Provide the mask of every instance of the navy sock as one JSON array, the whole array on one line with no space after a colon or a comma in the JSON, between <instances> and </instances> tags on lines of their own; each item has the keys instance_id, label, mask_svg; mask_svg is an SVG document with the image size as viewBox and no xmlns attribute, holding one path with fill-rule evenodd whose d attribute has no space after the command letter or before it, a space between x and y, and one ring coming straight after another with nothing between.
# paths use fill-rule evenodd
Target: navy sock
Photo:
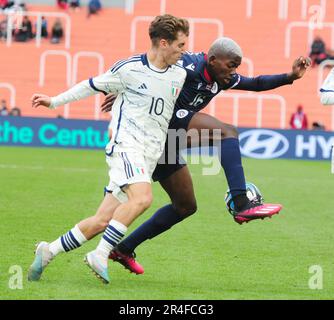
<instances>
[{"instance_id":1,"label":"navy sock","mask_svg":"<svg viewBox=\"0 0 334 320\"><path fill-rule=\"evenodd\" d=\"M238 138L229 138L221 140L219 155L220 162L224 170L225 174L231 194L232 194L232 198L241 199L245 196L246 198L246 193L245 178L241 160L241 156L239 142Z\"/></svg>"},{"instance_id":2,"label":"navy sock","mask_svg":"<svg viewBox=\"0 0 334 320\"><path fill-rule=\"evenodd\" d=\"M171 204L165 206L161 208L149 219L132 232L132 233L116 246L123 253L129 254L133 252L138 245L147 240L155 237L160 234L169 229L174 225L183 220L183 219L176 211Z\"/></svg>"}]
</instances>

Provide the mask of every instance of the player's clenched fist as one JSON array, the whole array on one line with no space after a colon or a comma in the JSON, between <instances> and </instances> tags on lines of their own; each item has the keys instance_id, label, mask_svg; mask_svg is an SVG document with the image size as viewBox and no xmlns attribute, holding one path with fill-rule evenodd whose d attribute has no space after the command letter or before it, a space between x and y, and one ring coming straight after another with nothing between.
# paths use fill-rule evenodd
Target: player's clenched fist
<instances>
[{"instance_id":1,"label":"player's clenched fist","mask_svg":"<svg viewBox=\"0 0 334 320\"><path fill-rule=\"evenodd\" d=\"M307 57L301 56L295 60L292 67L292 71L291 76L293 80L295 80L301 78L305 73L307 68L310 67L311 63L311 59Z\"/></svg>"},{"instance_id":2,"label":"player's clenched fist","mask_svg":"<svg viewBox=\"0 0 334 320\"><path fill-rule=\"evenodd\" d=\"M49 96L42 94L34 94L31 99L32 103L32 107L36 108L40 106L43 106L49 108L51 104L51 98Z\"/></svg>"}]
</instances>

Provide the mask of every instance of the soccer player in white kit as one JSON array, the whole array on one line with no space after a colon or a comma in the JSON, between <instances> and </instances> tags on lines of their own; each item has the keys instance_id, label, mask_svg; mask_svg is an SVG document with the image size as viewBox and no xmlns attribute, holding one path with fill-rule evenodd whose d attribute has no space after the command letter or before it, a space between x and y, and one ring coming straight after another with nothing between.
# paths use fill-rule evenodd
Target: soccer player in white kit
<instances>
[{"instance_id":1,"label":"soccer player in white kit","mask_svg":"<svg viewBox=\"0 0 334 320\"><path fill-rule=\"evenodd\" d=\"M85 258L85 262L104 283L110 283L107 266L109 253L121 240L130 224L152 204L151 176L163 151L169 124L174 109L174 105L186 78L186 72L183 67L176 64L185 51L186 39L189 33L189 25L187 20L168 15L157 16L150 26L149 33L151 40L151 49L145 54L134 56L129 59L120 61L104 74L84 81L58 96L51 98L42 94L35 94L32 98L33 107L43 106L53 109L64 104L90 96L100 92L118 94L112 112L112 123L113 137L106 147L106 160L109 166L109 183L106 189L107 193L95 215L79 222L75 227L51 243L43 242L39 243L35 252L35 259L29 270L28 279L32 281L39 280L43 271L48 264L57 254L75 249L99 233L104 231L103 237L95 250L88 253Z\"/></svg>"},{"instance_id":2,"label":"soccer player in white kit","mask_svg":"<svg viewBox=\"0 0 334 320\"><path fill-rule=\"evenodd\" d=\"M325 105L334 105L334 69L333 67L325 80L322 85L320 91L320 99L322 104Z\"/></svg>"}]
</instances>

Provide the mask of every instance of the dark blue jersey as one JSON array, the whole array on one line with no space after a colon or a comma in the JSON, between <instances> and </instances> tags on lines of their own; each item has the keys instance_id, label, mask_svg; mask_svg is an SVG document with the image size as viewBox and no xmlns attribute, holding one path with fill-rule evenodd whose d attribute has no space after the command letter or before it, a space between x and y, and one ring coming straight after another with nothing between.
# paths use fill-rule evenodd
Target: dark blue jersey
<instances>
[{"instance_id":1,"label":"dark blue jersey","mask_svg":"<svg viewBox=\"0 0 334 320\"><path fill-rule=\"evenodd\" d=\"M207 57L205 53L185 53L181 59L183 66L187 72L186 80L175 106L175 112L180 109L184 109L198 112L207 106L213 97L217 95L221 90L235 89L251 91L263 91L273 89L286 84L290 84L294 81L289 80L287 74L270 75L266 75L255 77L256 78L245 77L237 73L233 75L231 80L229 83L222 86L212 80L207 70Z\"/></svg>"}]
</instances>

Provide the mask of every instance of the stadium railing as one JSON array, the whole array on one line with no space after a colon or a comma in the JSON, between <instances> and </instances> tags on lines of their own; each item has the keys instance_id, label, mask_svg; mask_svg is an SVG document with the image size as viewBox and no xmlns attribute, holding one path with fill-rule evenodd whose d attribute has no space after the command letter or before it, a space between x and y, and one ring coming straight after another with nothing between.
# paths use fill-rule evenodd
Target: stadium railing
<instances>
[{"instance_id":1,"label":"stadium railing","mask_svg":"<svg viewBox=\"0 0 334 320\"><path fill-rule=\"evenodd\" d=\"M246 17L248 18L252 17L252 9L253 1L251 0L246 0Z\"/></svg>"},{"instance_id":2,"label":"stadium railing","mask_svg":"<svg viewBox=\"0 0 334 320\"><path fill-rule=\"evenodd\" d=\"M243 63L247 64L248 68L248 71L247 76L249 77L253 77L254 75L254 65L253 61L249 58L245 57L242 58L242 63L245 64Z\"/></svg>"},{"instance_id":3,"label":"stadium railing","mask_svg":"<svg viewBox=\"0 0 334 320\"><path fill-rule=\"evenodd\" d=\"M332 28L331 29L331 49L334 49L334 23L330 22L320 22L319 25L315 24L305 21L293 21L288 24L286 28L285 35L285 58L289 58L291 54L291 37L292 29L297 28L306 28L308 33L307 36L307 46L306 50L309 50L311 46L313 40L314 32L315 29L322 29L326 27Z\"/></svg>"},{"instance_id":4,"label":"stadium railing","mask_svg":"<svg viewBox=\"0 0 334 320\"><path fill-rule=\"evenodd\" d=\"M8 19L7 28L7 34L6 45L9 47L12 43L12 30L16 28L20 28L22 22L23 16L36 17L36 38L35 36L36 43L36 47L40 47L41 43L42 16L47 17L51 17L60 18L65 20L65 40L64 44L66 49L70 49L71 33L71 19L69 15L64 13L52 12L39 12L27 11L29 12L21 11L15 12L3 12L2 15L7 15Z\"/></svg>"},{"instance_id":5,"label":"stadium railing","mask_svg":"<svg viewBox=\"0 0 334 320\"><path fill-rule=\"evenodd\" d=\"M105 65L103 55L97 52L82 51L75 53L73 57L72 68L72 85L75 85L77 82L77 78L79 59L83 57L94 58L96 58L98 62L98 73L96 74L102 74L104 71L104 67ZM96 96L95 94L94 119L99 121L100 117L101 95L97 94Z\"/></svg>"},{"instance_id":6,"label":"stadium railing","mask_svg":"<svg viewBox=\"0 0 334 320\"><path fill-rule=\"evenodd\" d=\"M216 103L217 99L226 98L233 99L233 119L232 121L233 125L238 126L239 120L239 110L240 106L239 99L257 99L256 125L257 129L262 127L263 100L276 100L279 102L280 110L280 128L285 130L286 124L286 103L285 99L281 96L276 94L266 94L244 93L233 93L225 92L222 94L220 94L215 97L210 104L209 111L210 115L215 116L216 114Z\"/></svg>"},{"instance_id":7,"label":"stadium railing","mask_svg":"<svg viewBox=\"0 0 334 320\"><path fill-rule=\"evenodd\" d=\"M72 64L72 58L70 53L64 50L46 50L41 54L40 58L39 79L39 86L42 87L45 85L45 76L46 64L46 60L48 56L61 56L65 57L66 61L66 81L67 87L70 87L72 84L71 68Z\"/></svg>"},{"instance_id":8,"label":"stadium railing","mask_svg":"<svg viewBox=\"0 0 334 320\"><path fill-rule=\"evenodd\" d=\"M135 0L124 0L124 9L126 14L134 14L135 8ZM160 0L160 14L165 14L166 8L166 0Z\"/></svg>"},{"instance_id":9,"label":"stadium railing","mask_svg":"<svg viewBox=\"0 0 334 320\"><path fill-rule=\"evenodd\" d=\"M166 1L168 0L160 0L160 14L162 15L166 13Z\"/></svg>"},{"instance_id":10,"label":"stadium railing","mask_svg":"<svg viewBox=\"0 0 334 320\"><path fill-rule=\"evenodd\" d=\"M71 63L72 59L70 53L64 50L46 50L41 54L40 59L40 63L39 82L39 86L42 87L45 85L45 74L46 58L49 56L53 55L64 56L66 59L66 83L68 88L70 87L72 83L71 72ZM64 107L64 117L66 120L69 116L69 104L65 104Z\"/></svg>"},{"instance_id":11,"label":"stadium railing","mask_svg":"<svg viewBox=\"0 0 334 320\"><path fill-rule=\"evenodd\" d=\"M98 65L98 73L96 74L102 74L104 71L104 64L105 66L103 55L97 52L84 51L80 51L80 52L75 53L73 57L72 68L72 85L76 84L77 83L77 79L78 67L79 59L83 57L93 58L97 59Z\"/></svg>"},{"instance_id":12,"label":"stadium railing","mask_svg":"<svg viewBox=\"0 0 334 320\"><path fill-rule=\"evenodd\" d=\"M3 88L9 90L10 94L10 99L9 103L10 107L14 107L16 104L16 90L14 86L12 84L3 82L2 84L0 81L0 89Z\"/></svg>"},{"instance_id":13,"label":"stadium railing","mask_svg":"<svg viewBox=\"0 0 334 320\"><path fill-rule=\"evenodd\" d=\"M278 15L279 19L282 15L282 12L286 13L288 9L287 0L278 0ZM253 14L253 0L246 0L246 16L247 18L251 18Z\"/></svg>"},{"instance_id":14,"label":"stadium railing","mask_svg":"<svg viewBox=\"0 0 334 320\"><path fill-rule=\"evenodd\" d=\"M66 61L66 83L68 88L72 86L77 83L77 79L79 60L80 58L85 57L97 59L98 63L98 74L102 74L104 70L104 58L99 52L82 51L75 53L72 58L70 53L64 50L46 50L41 54L40 59L39 85L41 87L45 86L46 70L46 61L48 56L61 56L65 57ZM95 100L94 119L99 121L100 115L100 105L101 99L100 95L95 95ZM63 115L65 119L69 118L70 110L70 104L66 104L64 107L64 113Z\"/></svg>"},{"instance_id":15,"label":"stadium railing","mask_svg":"<svg viewBox=\"0 0 334 320\"><path fill-rule=\"evenodd\" d=\"M289 6L289 0L278 0L278 18L282 20L286 20L288 18ZM307 18L308 8L308 0L301 0L301 19L305 19ZM246 16L247 18L251 18L253 13L253 0L246 0ZM327 0L319 0L319 5L321 9L323 16L325 16L327 4Z\"/></svg>"},{"instance_id":16,"label":"stadium railing","mask_svg":"<svg viewBox=\"0 0 334 320\"><path fill-rule=\"evenodd\" d=\"M306 19L307 17L308 11L309 9L308 4L308 0L300 0L302 1L301 12L301 19ZM327 0L319 0L319 5L321 9L322 16L325 17L326 13L327 4ZM288 0L284 0L287 2L288 2ZM287 5L288 7L288 4Z\"/></svg>"},{"instance_id":17,"label":"stadium railing","mask_svg":"<svg viewBox=\"0 0 334 320\"><path fill-rule=\"evenodd\" d=\"M188 43L189 44L188 48L189 52L194 50L195 28L195 24L199 23L204 24L212 24L216 26L217 28L217 37L222 37L223 35L223 24L221 20L212 18L195 18L189 17L191 18L186 18L189 22L189 30L190 28ZM137 26L139 22L151 22L156 17L150 16L138 16L133 19L131 23L130 46L130 50L132 53L135 52L136 48L136 42Z\"/></svg>"},{"instance_id":18,"label":"stadium railing","mask_svg":"<svg viewBox=\"0 0 334 320\"><path fill-rule=\"evenodd\" d=\"M134 12L134 8L135 0L125 0L125 13L128 14L133 14Z\"/></svg>"}]
</instances>

